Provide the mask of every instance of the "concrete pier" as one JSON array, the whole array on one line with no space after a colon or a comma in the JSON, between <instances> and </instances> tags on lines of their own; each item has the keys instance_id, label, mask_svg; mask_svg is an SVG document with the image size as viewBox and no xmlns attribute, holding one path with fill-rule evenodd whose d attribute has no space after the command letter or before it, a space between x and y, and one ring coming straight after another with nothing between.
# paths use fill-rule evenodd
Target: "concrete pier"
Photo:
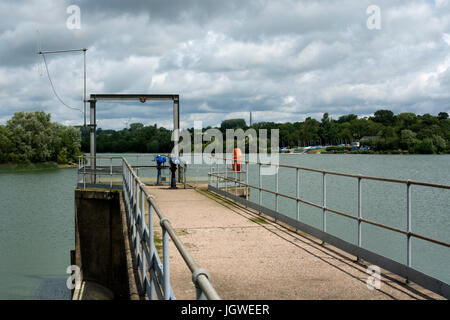
<instances>
[{"instance_id":1,"label":"concrete pier","mask_svg":"<svg viewBox=\"0 0 450 320\"><path fill-rule=\"evenodd\" d=\"M379 299L443 299L442 297L413 283L406 284L405 279L381 269L380 289L369 288L367 283L369 278L367 271L369 264L363 261L356 262L355 257L327 244L322 245L320 240L306 234L298 233L287 226L283 226L256 212L212 194L204 188L171 190L166 187L148 187L148 191L154 195L161 209L168 218L198 264L209 271L213 285L222 299L362 299L366 300ZM171 242L170 256L172 285L177 299L195 299L195 292L190 273L178 252ZM155 217L155 225L159 225L159 221Z\"/></svg>"}]
</instances>

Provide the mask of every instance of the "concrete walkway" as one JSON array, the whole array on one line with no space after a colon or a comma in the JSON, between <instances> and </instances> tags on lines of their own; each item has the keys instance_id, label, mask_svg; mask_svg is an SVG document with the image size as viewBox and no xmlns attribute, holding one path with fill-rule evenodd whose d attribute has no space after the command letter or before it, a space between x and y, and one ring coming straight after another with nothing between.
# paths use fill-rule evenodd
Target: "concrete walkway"
<instances>
[{"instance_id":1,"label":"concrete walkway","mask_svg":"<svg viewBox=\"0 0 450 320\"><path fill-rule=\"evenodd\" d=\"M381 289L377 290L370 290L366 283L369 276L366 272L368 264L363 262L357 264L354 257L330 245L321 246L321 241L305 234L301 234L273 222L269 218L260 216L253 211L220 198L202 189L198 191L191 189L183 189L171 190L166 187L148 187L149 191L155 196L159 205L198 264L210 272L212 284L223 299L287 299L441 299L441 297L414 284L405 285L405 280L382 269ZM177 299L195 299L195 289L192 283L190 272L175 247L171 243L171 276L173 288ZM156 217L155 225L160 226Z\"/></svg>"}]
</instances>

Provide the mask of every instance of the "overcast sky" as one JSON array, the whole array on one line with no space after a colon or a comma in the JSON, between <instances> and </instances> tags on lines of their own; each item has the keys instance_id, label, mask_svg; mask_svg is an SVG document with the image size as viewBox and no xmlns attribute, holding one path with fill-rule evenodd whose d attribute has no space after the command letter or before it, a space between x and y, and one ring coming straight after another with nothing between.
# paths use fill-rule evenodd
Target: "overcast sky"
<instances>
[{"instance_id":1,"label":"overcast sky","mask_svg":"<svg viewBox=\"0 0 450 320\"><path fill-rule=\"evenodd\" d=\"M136 1L104 0L32 1L0 0L0 123L4 123L18 110L42 110L52 113L52 120L68 124L82 124L82 114L66 107L59 102L52 91L41 57L36 54L38 37L43 51L87 47L87 93L179 93L182 127L193 127L195 119L203 121L204 126L220 124L222 120L232 118L249 118L249 111L253 112L253 121L302 121L309 116L319 119L325 111L335 118L351 112L365 117L384 107L395 112L436 113L443 111L450 112L450 0L376 0L302 1L228 0L214 1L186 0ZM99 102L97 118L101 128L124 128L127 122L139 122L172 128L172 105L168 103L111 103ZM66 53L46 56L50 74L59 96L70 106L83 108L83 53ZM78 5L81 15L81 29L67 29L67 8L71 5ZM375 4L380 10L380 29L369 29L367 22L373 16L365 10Z\"/></svg>"}]
</instances>

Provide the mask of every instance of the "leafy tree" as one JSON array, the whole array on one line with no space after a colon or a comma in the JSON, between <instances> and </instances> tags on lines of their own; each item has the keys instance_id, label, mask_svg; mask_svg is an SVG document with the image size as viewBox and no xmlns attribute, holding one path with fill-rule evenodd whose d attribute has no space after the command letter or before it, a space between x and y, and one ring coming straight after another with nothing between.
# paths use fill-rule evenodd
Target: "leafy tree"
<instances>
[{"instance_id":1,"label":"leafy tree","mask_svg":"<svg viewBox=\"0 0 450 320\"><path fill-rule=\"evenodd\" d=\"M57 161L61 163L65 163L71 161L76 161L77 156L81 154L81 135L79 130L73 127L67 127L50 121L50 115L42 111L37 111L33 112L16 112L10 120L8 120L6 126L0 126L0 162L27 163L36 163L50 161Z\"/></svg>"},{"instance_id":2,"label":"leafy tree","mask_svg":"<svg viewBox=\"0 0 450 320\"><path fill-rule=\"evenodd\" d=\"M354 120L358 119L358 116L354 114L350 114L348 115L344 115L340 117L339 118L337 122L341 124L343 123L350 122Z\"/></svg>"},{"instance_id":3,"label":"leafy tree","mask_svg":"<svg viewBox=\"0 0 450 320\"><path fill-rule=\"evenodd\" d=\"M447 112L440 112L438 115L438 119L440 120L444 120L449 118L449 116Z\"/></svg>"},{"instance_id":4,"label":"leafy tree","mask_svg":"<svg viewBox=\"0 0 450 320\"><path fill-rule=\"evenodd\" d=\"M227 129L235 129L239 128L244 129L247 127L246 123L244 119L228 119L230 120L226 120L222 121L220 128L220 129L222 132L226 132Z\"/></svg>"},{"instance_id":5,"label":"leafy tree","mask_svg":"<svg viewBox=\"0 0 450 320\"><path fill-rule=\"evenodd\" d=\"M384 125L390 125L394 123L394 114L392 111L388 110L379 110L374 113L373 121L380 123L381 123Z\"/></svg>"},{"instance_id":6,"label":"leafy tree","mask_svg":"<svg viewBox=\"0 0 450 320\"><path fill-rule=\"evenodd\" d=\"M401 131L401 147L406 150L411 150L412 152L415 145L416 145L418 141L416 137L417 135L413 131L406 129Z\"/></svg>"},{"instance_id":7,"label":"leafy tree","mask_svg":"<svg viewBox=\"0 0 450 320\"><path fill-rule=\"evenodd\" d=\"M427 154L432 154L436 152L436 149L431 139L427 138L425 138L425 139L421 141L416 145L415 150L416 153Z\"/></svg>"},{"instance_id":8,"label":"leafy tree","mask_svg":"<svg viewBox=\"0 0 450 320\"><path fill-rule=\"evenodd\" d=\"M447 146L445 139L444 139L439 135L433 135L431 140L437 151L437 152L441 152L445 150Z\"/></svg>"}]
</instances>

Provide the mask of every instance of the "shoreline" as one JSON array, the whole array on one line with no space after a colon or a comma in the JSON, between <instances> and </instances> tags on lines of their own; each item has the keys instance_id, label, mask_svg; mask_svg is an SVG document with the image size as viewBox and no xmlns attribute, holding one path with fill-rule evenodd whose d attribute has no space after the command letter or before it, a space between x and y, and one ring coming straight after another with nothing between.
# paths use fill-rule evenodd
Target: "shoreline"
<instances>
[{"instance_id":1,"label":"shoreline","mask_svg":"<svg viewBox=\"0 0 450 320\"><path fill-rule=\"evenodd\" d=\"M45 162L41 163L22 164L14 163L8 163L0 164L0 173L11 173L22 172L37 171L55 169L59 169L74 168L78 166L76 163L59 164L55 162Z\"/></svg>"}]
</instances>

